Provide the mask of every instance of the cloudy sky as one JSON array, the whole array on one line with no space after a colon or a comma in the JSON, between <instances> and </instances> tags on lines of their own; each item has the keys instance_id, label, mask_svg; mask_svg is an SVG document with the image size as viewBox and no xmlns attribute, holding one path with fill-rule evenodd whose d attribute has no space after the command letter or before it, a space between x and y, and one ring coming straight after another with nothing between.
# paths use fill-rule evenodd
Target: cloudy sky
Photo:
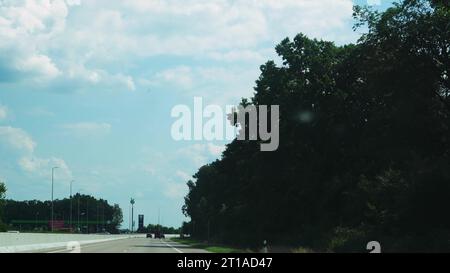
<instances>
[{"instance_id":1,"label":"cloudy sky","mask_svg":"<svg viewBox=\"0 0 450 273\"><path fill-rule=\"evenodd\" d=\"M235 104L243 97L251 96L254 83L259 74L259 66L269 59L278 60L273 47L284 38L302 32L310 36L334 41L338 44L355 42L359 34L352 31L352 4L372 4L384 9L388 1L365 0L185 0L0 0L0 180L5 181L8 188L8 198L22 200L50 198L51 167L57 165L55 191L57 199L69 196L69 182L74 179L74 190L108 199L112 203L120 204L124 212L124 226L128 226L129 198L135 196L137 212L145 214L147 223L156 222L158 208L162 209L162 224L177 226L184 220L181 210L184 196L187 192L186 182L200 166L219 157L226 142L177 142L171 139L170 129L174 119L170 117L171 109L178 104L192 105L194 96L203 97L207 104Z\"/></svg>"}]
</instances>

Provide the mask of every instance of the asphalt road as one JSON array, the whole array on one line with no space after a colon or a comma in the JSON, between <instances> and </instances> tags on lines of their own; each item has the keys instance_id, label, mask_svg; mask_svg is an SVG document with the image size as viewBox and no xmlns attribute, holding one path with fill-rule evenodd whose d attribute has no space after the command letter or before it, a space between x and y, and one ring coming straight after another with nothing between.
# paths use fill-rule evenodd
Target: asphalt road
<instances>
[{"instance_id":1,"label":"asphalt road","mask_svg":"<svg viewBox=\"0 0 450 273\"><path fill-rule=\"evenodd\" d=\"M192 248L189 246L176 243L167 239L162 240L158 239L142 238L132 238L128 239L123 239L114 241L85 245L81 245L80 252L83 253L208 253L205 250ZM58 249L50 249L39 251L35 251L32 253L69 253L72 251L65 248Z\"/></svg>"}]
</instances>

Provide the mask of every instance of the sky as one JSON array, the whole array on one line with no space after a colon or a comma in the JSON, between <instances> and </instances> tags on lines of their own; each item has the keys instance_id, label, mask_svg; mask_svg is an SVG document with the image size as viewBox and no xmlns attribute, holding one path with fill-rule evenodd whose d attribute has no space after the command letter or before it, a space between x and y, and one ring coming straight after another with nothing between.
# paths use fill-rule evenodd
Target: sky
<instances>
[{"instance_id":1,"label":"sky","mask_svg":"<svg viewBox=\"0 0 450 273\"><path fill-rule=\"evenodd\" d=\"M6 182L8 198L19 200L49 200L51 195L51 167L59 166L55 173L55 198L67 198L70 194L70 181L74 180L73 191L96 196L120 205L124 213L124 228L129 226L129 201L132 196L136 200L135 213L145 215L145 224L156 223L160 209L162 225L179 226L186 220L181 211L188 190L186 184L199 167L220 157L227 141L175 141L171 136L171 127L175 120L171 115L172 107L181 104L192 106L194 97L202 97L205 104L236 105L242 97L251 97L260 66L268 60L279 61L273 48L285 37L292 37L301 32L311 37L334 41L337 45L355 42L360 34L352 30L352 4L369 4L383 10L391 2L383 0L126 0L0 0L0 181Z\"/></svg>"}]
</instances>

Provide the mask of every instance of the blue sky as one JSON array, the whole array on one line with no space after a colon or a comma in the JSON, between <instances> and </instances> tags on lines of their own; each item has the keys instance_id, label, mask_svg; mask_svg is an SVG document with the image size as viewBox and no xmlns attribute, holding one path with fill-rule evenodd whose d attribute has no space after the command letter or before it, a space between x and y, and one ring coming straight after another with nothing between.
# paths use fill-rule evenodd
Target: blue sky
<instances>
[{"instance_id":1,"label":"blue sky","mask_svg":"<svg viewBox=\"0 0 450 273\"><path fill-rule=\"evenodd\" d=\"M241 97L251 97L254 83L259 74L259 66L269 59L277 60L273 47L284 38L302 32L310 36L334 41L338 44L355 42L359 34L352 32L352 4L363 4L367 1L337 0L130 0L125 1L107 0L2 0L0 4L0 180L7 182L8 198L23 200L50 198L51 167L57 165L55 191L56 199L69 196L69 182L74 179L74 190L104 198L121 206L124 212L124 226L128 226L129 197L136 198L136 212L145 214L147 223L156 223L159 207L163 224L177 226L185 219L181 212L184 196L187 192L186 182L200 166L219 157L226 142L183 141L179 142L172 140L170 129L174 120L170 115L171 110L177 103L192 106L194 96L202 97L206 104L228 105L238 103ZM379 8L384 9L389 2L370 0Z\"/></svg>"}]
</instances>

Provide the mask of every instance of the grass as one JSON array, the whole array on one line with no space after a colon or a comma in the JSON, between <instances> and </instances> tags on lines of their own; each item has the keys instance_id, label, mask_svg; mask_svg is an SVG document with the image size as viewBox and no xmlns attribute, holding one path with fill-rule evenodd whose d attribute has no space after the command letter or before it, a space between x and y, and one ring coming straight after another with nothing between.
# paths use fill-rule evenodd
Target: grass
<instances>
[{"instance_id":1,"label":"grass","mask_svg":"<svg viewBox=\"0 0 450 273\"><path fill-rule=\"evenodd\" d=\"M238 249L240 248L235 248L227 246L219 245L210 245L203 243L197 241L189 238L172 238L171 240L177 243L188 245L194 248L204 249L205 250L214 253L244 253L249 252L248 250Z\"/></svg>"},{"instance_id":2,"label":"grass","mask_svg":"<svg viewBox=\"0 0 450 273\"><path fill-rule=\"evenodd\" d=\"M171 240L177 243L188 245L194 248L206 250L213 253L254 253L255 250L237 248L223 245L209 245L205 243L200 242L190 238L172 238ZM316 253L318 252L310 248L302 247L274 247L272 249L274 253Z\"/></svg>"},{"instance_id":3,"label":"grass","mask_svg":"<svg viewBox=\"0 0 450 273\"><path fill-rule=\"evenodd\" d=\"M311 249L303 247L298 247L291 250L292 253L314 253L316 252Z\"/></svg>"}]
</instances>

